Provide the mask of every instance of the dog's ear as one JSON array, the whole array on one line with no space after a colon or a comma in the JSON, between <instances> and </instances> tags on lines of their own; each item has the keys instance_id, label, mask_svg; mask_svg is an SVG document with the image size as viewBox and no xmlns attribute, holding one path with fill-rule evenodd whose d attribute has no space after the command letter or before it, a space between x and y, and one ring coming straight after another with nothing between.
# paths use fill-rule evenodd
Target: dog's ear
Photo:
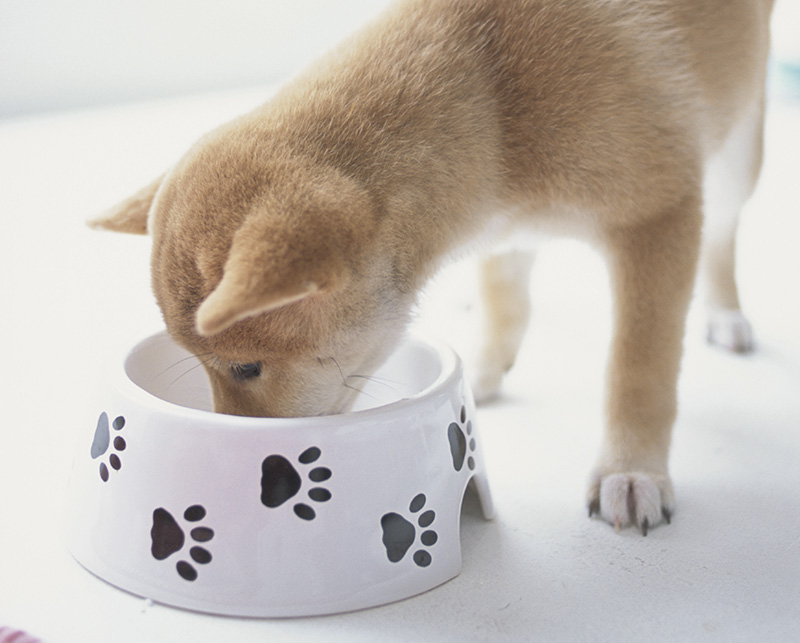
<instances>
[{"instance_id":1,"label":"dog's ear","mask_svg":"<svg viewBox=\"0 0 800 643\"><path fill-rule=\"evenodd\" d=\"M200 306L196 316L196 330L202 336L214 335L226 329L238 321L297 302L317 293L329 293L343 286L352 274L349 265L348 248L352 249L350 234L344 230L331 229L330 221L303 219L300 225L254 217L252 221L246 221L234 236L221 279L216 287Z\"/></svg>"},{"instance_id":2,"label":"dog's ear","mask_svg":"<svg viewBox=\"0 0 800 643\"><path fill-rule=\"evenodd\" d=\"M91 228L136 234L148 234L147 223L153 200L163 180L162 176L136 193L87 223Z\"/></svg>"}]
</instances>

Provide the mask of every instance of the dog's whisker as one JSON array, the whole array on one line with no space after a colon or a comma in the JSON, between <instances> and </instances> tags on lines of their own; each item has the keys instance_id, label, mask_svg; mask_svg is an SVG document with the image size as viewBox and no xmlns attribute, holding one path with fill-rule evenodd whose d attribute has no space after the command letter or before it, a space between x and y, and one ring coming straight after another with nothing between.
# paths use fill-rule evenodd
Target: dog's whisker
<instances>
[{"instance_id":1,"label":"dog's whisker","mask_svg":"<svg viewBox=\"0 0 800 643\"><path fill-rule=\"evenodd\" d=\"M361 376L345 376L343 371L337 360L336 360L332 355L329 359L335 364L339 372L344 387L354 391L359 394L364 395L372 399L377 401L378 399L376 396L366 392L363 389L349 384L347 380L351 377L363 377ZM318 360L321 365L323 360Z\"/></svg>"},{"instance_id":2,"label":"dog's whisker","mask_svg":"<svg viewBox=\"0 0 800 643\"><path fill-rule=\"evenodd\" d=\"M356 392L361 395L365 396L375 401L379 401L378 397L372 394L367 392L363 389L358 388L347 384L345 384L345 387Z\"/></svg>"},{"instance_id":3,"label":"dog's whisker","mask_svg":"<svg viewBox=\"0 0 800 643\"><path fill-rule=\"evenodd\" d=\"M153 377L153 381L163 376L171 370L177 367L186 362L194 359L201 360L206 357L214 354L209 352L198 355L190 355L184 358L178 360L167 367Z\"/></svg>"},{"instance_id":4,"label":"dog's whisker","mask_svg":"<svg viewBox=\"0 0 800 643\"><path fill-rule=\"evenodd\" d=\"M218 358L212 354L208 353L203 355L206 356L211 355L207 359L203 360L198 359L198 363L193 366L182 373L164 388L168 389L173 386L184 377L190 373L203 366L209 363ZM185 358L187 359L181 360L181 362L184 362L191 358Z\"/></svg>"},{"instance_id":5,"label":"dog's whisker","mask_svg":"<svg viewBox=\"0 0 800 643\"><path fill-rule=\"evenodd\" d=\"M346 379L356 378L365 380L385 387L391 391L396 393L400 389L396 388L402 383L398 381L374 376L356 375L349 375Z\"/></svg>"}]
</instances>

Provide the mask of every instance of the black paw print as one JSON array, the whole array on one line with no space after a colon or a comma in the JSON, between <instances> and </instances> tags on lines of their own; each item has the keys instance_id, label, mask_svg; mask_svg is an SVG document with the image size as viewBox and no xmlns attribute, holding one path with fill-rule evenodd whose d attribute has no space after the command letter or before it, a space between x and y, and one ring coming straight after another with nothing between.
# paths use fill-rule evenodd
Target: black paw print
<instances>
[{"instance_id":1,"label":"black paw print","mask_svg":"<svg viewBox=\"0 0 800 643\"><path fill-rule=\"evenodd\" d=\"M173 516L165 508L157 508L153 513L153 525L151 531L151 550L153 557L159 560L164 560L173 554L183 549L186 540L185 533ZM204 526L196 526L190 530L191 539L197 543L208 543L214 536L214 530ZM193 564L185 560L180 560L176 565L176 570L181 577L188 581L193 581L197 579L198 573ZM194 563L204 565L210 563L212 559L211 553L203 547L196 545L190 548L189 555ZM204 519L206 515L206 509L200 505L193 505L186 509L183 516L188 523L196 523Z\"/></svg>"},{"instance_id":2,"label":"black paw print","mask_svg":"<svg viewBox=\"0 0 800 643\"><path fill-rule=\"evenodd\" d=\"M109 427L109 419L107 413L102 412L98 420L91 448L91 455L92 459L96 459L106 454L111 445L111 433ZM120 435L115 435L113 442L113 447L115 451L109 455L108 462L112 469L119 471L123 465L117 452L123 452L127 446L125 439ZM111 425L115 431L121 431L125 424L125 417L119 416L112 421ZM99 469L101 479L106 483L109 478L109 469L105 462L101 462Z\"/></svg>"},{"instance_id":3,"label":"black paw print","mask_svg":"<svg viewBox=\"0 0 800 643\"><path fill-rule=\"evenodd\" d=\"M289 460L280 455L271 455L262 462L261 503L270 508L278 507L298 494L303 484L301 476ZM332 471L326 467L316 467L308 471L307 477L313 483L323 483L332 477ZM298 457L298 464L307 466L316 462L321 457L321 450L317 447L310 447ZM319 503L329 501L332 494L327 488L316 486L308 490L307 494L310 500ZM296 515L302 519L310 521L316 517L316 513L312 506L302 502L296 502L293 508Z\"/></svg>"},{"instance_id":4,"label":"black paw print","mask_svg":"<svg viewBox=\"0 0 800 643\"><path fill-rule=\"evenodd\" d=\"M472 422L467 420L466 409L463 405L460 414L460 424L456 422L451 423L448 428L448 437L454 467L456 471L461 471L466 457L468 469L472 471L475 467L474 457L472 455L476 447L475 439L472 435L473 428Z\"/></svg>"},{"instance_id":5,"label":"black paw print","mask_svg":"<svg viewBox=\"0 0 800 643\"><path fill-rule=\"evenodd\" d=\"M384 515L381 520L383 535L382 539L389 561L395 563L401 561L416 540L416 529L413 523L397 513L392 512ZM435 519L435 511L429 510L420 513L426 504L426 496L420 492L410 503L409 510L412 514L418 514L417 523L420 528L425 529L431 526ZM425 549L418 549L413 556L414 562L420 567L428 567L432 561L431 554ZM425 530L420 536L420 543L427 548L432 546L439 540L436 532L432 530Z\"/></svg>"}]
</instances>

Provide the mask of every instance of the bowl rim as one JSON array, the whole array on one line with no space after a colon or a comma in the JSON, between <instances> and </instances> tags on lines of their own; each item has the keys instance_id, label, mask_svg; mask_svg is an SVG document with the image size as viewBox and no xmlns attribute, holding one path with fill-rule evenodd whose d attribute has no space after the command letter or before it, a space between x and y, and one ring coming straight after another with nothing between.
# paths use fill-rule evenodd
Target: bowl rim
<instances>
[{"instance_id":1,"label":"bowl rim","mask_svg":"<svg viewBox=\"0 0 800 643\"><path fill-rule=\"evenodd\" d=\"M160 340L166 340L182 350L166 330L162 329L137 340L133 345L114 353L106 362L106 385L146 410L203 424L211 424L216 428L229 429L276 430L285 428L296 429L307 427L321 429L367 421L373 422L390 416L401 417L405 409L443 395L463 377L463 366L461 358L448 344L439 338L412 333L405 333L388 359L392 358L398 351L410 345L421 346L436 356L439 373L430 384L412 395L400 398L390 403L364 409L329 415L290 417L260 417L225 414L182 405L165 400L143 388L132 380L127 371L127 365L137 349L149 343Z\"/></svg>"}]
</instances>

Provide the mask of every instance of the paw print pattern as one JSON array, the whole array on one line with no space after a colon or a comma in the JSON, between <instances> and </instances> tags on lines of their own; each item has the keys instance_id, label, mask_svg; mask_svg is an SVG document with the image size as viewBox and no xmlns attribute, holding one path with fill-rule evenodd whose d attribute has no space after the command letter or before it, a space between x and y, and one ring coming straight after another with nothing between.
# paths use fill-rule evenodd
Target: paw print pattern
<instances>
[{"instance_id":1,"label":"paw print pattern","mask_svg":"<svg viewBox=\"0 0 800 643\"><path fill-rule=\"evenodd\" d=\"M397 513L392 512L384 515L381 520L383 534L382 539L388 559L391 563L397 563L403 559L416 540L417 530L413 523ZM427 549L435 545L438 540L438 535L433 529L426 529L433 524L436 516L433 510L422 511L427 501L426 496L420 492L410 503L409 510L415 516L409 516L413 520L416 516L416 523L421 529L425 529L420 536L420 542L423 547L417 550L412 557L418 567L428 567L433 560Z\"/></svg>"},{"instance_id":2,"label":"paw print pattern","mask_svg":"<svg viewBox=\"0 0 800 643\"><path fill-rule=\"evenodd\" d=\"M454 422L449 425L448 430L448 438L450 446L453 465L456 471L460 471L463 467L465 460L470 471L475 470L475 462L472 454L475 450L476 446L475 438L472 435L473 429L472 422L467 420L466 412L466 408L462 405L460 415L460 423Z\"/></svg>"},{"instance_id":3,"label":"paw print pattern","mask_svg":"<svg viewBox=\"0 0 800 643\"><path fill-rule=\"evenodd\" d=\"M153 513L153 525L151 531L151 553L156 560L164 560L173 554L183 549L186 541L185 532L172 515L165 508L157 508ZM189 556L194 563L202 565L210 563L213 555L204 547L195 544L189 550ZM196 543L206 543L214 538L214 530L204 526L196 526L190 530L190 538ZM193 564L185 560L179 560L176 565L177 573L184 579L188 581L195 581L199 575ZM189 523L196 523L206 518L206 509L200 505L192 505L184 511L183 518Z\"/></svg>"},{"instance_id":4,"label":"paw print pattern","mask_svg":"<svg viewBox=\"0 0 800 643\"><path fill-rule=\"evenodd\" d=\"M91 456L93 460L101 457L107 453L112 445L111 438L111 432L109 426L109 419L106 412L102 412L98 420L91 448ZM109 464L113 470L120 471L122 464L118 452L124 451L127 445L125 439L120 435L115 435L113 442L113 447L114 451L108 456L108 464L101 462L99 468L100 478L107 483L110 474L108 466ZM115 432L121 431L125 425L125 417L119 416L112 421L111 426Z\"/></svg>"},{"instance_id":5,"label":"paw print pattern","mask_svg":"<svg viewBox=\"0 0 800 643\"><path fill-rule=\"evenodd\" d=\"M261 495L261 501L267 508L276 508L293 498L299 493L303 485L302 477L293 464L282 455L270 455L262 462ZM313 483L324 483L332 477L332 471L326 467L318 466L310 469L307 473L308 480ZM307 491L308 498L315 503L321 503L329 501L333 495L328 489L322 486L315 486ZM321 450L317 447L309 447L298 458L298 463L305 468L315 463L321 456ZM307 521L313 520L316 516L316 512L312 506L303 502L296 502L293 507L294 513L300 518Z\"/></svg>"}]
</instances>

